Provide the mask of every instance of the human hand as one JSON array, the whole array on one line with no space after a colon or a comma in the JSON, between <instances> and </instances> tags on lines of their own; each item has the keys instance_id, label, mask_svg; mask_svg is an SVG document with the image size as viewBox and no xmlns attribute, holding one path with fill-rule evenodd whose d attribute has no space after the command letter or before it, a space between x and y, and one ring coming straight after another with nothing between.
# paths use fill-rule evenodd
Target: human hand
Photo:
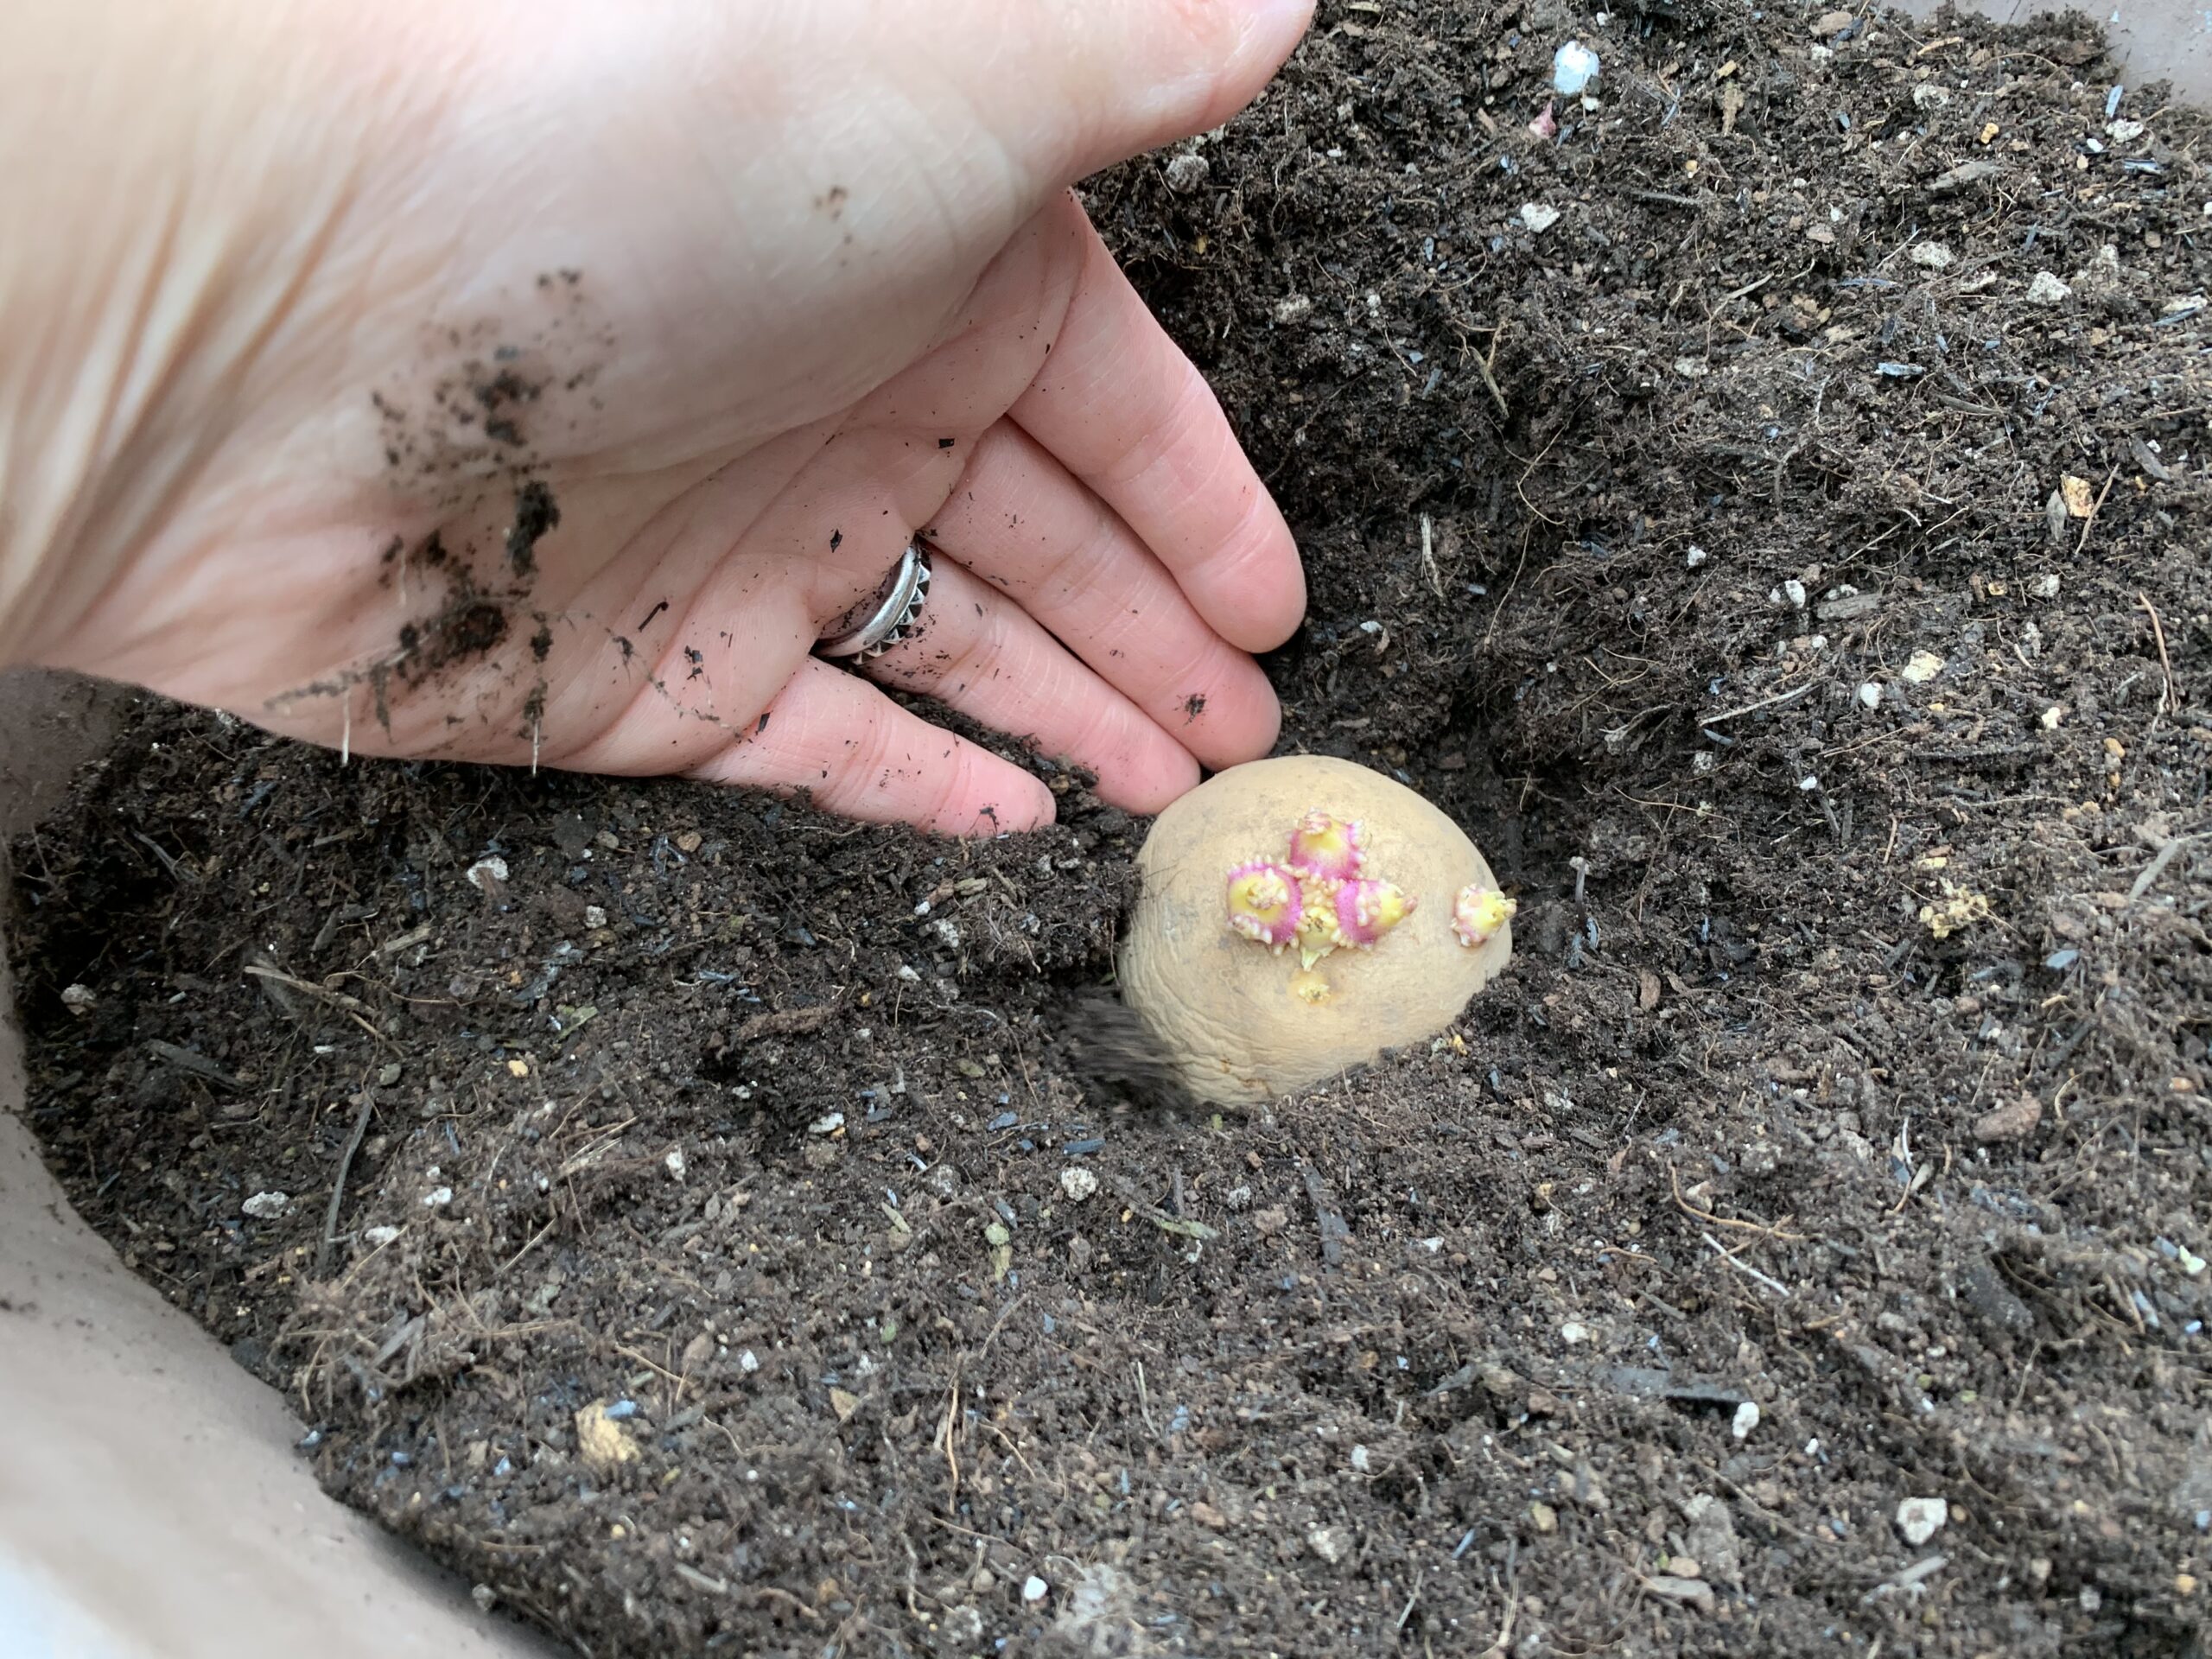
<instances>
[{"instance_id":1,"label":"human hand","mask_svg":"<svg viewBox=\"0 0 2212 1659\"><path fill-rule=\"evenodd\" d=\"M1202 380L1128 289L1065 187L1107 162L1220 123L1258 92L1305 26L1302 0L1144 0L1088 9L955 0L932 6L520 3L163 7L147 0L36 0L1 24L0 60L78 66L2 122L0 230L0 654L126 679L334 747L805 790L827 810L959 834L1048 821L1052 797L1033 775L918 719L868 682L916 690L1096 772L1107 799L1153 811L1216 767L1266 753L1280 712L1249 652L1281 643L1303 614L1304 588L1290 535ZM822 629L873 593L918 531L938 550L927 603L911 636L856 674L810 654ZM58 161L42 131L64 102L73 131L113 136Z\"/></svg>"}]
</instances>

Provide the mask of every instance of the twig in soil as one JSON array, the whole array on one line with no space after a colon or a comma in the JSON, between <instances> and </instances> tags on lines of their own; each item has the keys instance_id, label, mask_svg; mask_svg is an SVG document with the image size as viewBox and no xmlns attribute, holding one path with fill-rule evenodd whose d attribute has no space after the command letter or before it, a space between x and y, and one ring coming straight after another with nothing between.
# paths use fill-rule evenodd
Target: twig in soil
<instances>
[{"instance_id":1,"label":"twig in soil","mask_svg":"<svg viewBox=\"0 0 2212 1659\"><path fill-rule=\"evenodd\" d=\"M1415 1583L1405 1607L1396 1620L1395 1628L1400 1630L1403 1630L1419 1602L1423 1578L1423 1573L1417 1569Z\"/></svg>"},{"instance_id":2,"label":"twig in soil","mask_svg":"<svg viewBox=\"0 0 2212 1659\"><path fill-rule=\"evenodd\" d=\"M1892 1217L1901 1213L1912 1197L1933 1179L1939 1178L1932 1166L1923 1164L1914 1173L1896 1205L1889 1213ZM1953 1149L1947 1144L1944 1148L1944 1160L1941 1176L1948 1176L1953 1162Z\"/></svg>"},{"instance_id":3,"label":"twig in soil","mask_svg":"<svg viewBox=\"0 0 2212 1659\"><path fill-rule=\"evenodd\" d=\"M1133 1185L1122 1178L1112 1177L1112 1183L1133 1211L1164 1231L1186 1237L1201 1243L1213 1241L1220 1236L1217 1230L1195 1220L1171 1215L1143 1198Z\"/></svg>"},{"instance_id":4,"label":"twig in soil","mask_svg":"<svg viewBox=\"0 0 2212 1659\"><path fill-rule=\"evenodd\" d=\"M2077 559L2081 556L2097 520L2101 509L2117 476L2118 463L2114 463L2088 513L2085 518L2081 534L2077 541L2075 554Z\"/></svg>"},{"instance_id":5,"label":"twig in soil","mask_svg":"<svg viewBox=\"0 0 2212 1659\"><path fill-rule=\"evenodd\" d=\"M1702 723L1708 725L1716 724L1795 700L1815 689L1821 682L1814 679L1785 691L1739 708L1707 717Z\"/></svg>"},{"instance_id":6,"label":"twig in soil","mask_svg":"<svg viewBox=\"0 0 2212 1659\"><path fill-rule=\"evenodd\" d=\"M2162 687L2158 712L2164 714L2179 704L2180 697L2176 689L2166 641L2159 615L2145 594L2139 591L2139 603L2150 617L2162 670Z\"/></svg>"},{"instance_id":7,"label":"twig in soil","mask_svg":"<svg viewBox=\"0 0 2212 1659\"><path fill-rule=\"evenodd\" d=\"M1147 1429L1155 1440L1159 1439L1159 1433L1150 1414L1147 1381L1142 1363L1140 1359L1134 1363L1134 1375L1137 1388L1141 1415Z\"/></svg>"},{"instance_id":8,"label":"twig in soil","mask_svg":"<svg viewBox=\"0 0 2212 1659\"><path fill-rule=\"evenodd\" d=\"M197 879L194 875L182 868L178 860L145 834L134 830L132 833L134 838L149 849L159 861L172 878L181 884L188 885Z\"/></svg>"},{"instance_id":9,"label":"twig in soil","mask_svg":"<svg viewBox=\"0 0 2212 1659\"><path fill-rule=\"evenodd\" d=\"M364 1090L352 1128L338 1162L333 1187L326 1209L323 1228L314 1263L314 1277L319 1281L327 1277L330 1258L335 1248L337 1229L351 1165L363 1142L374 1110L374 1100Z\"/></svg>"},{"instance_id":10,"label":"twig in soil","mask_svg":"<svg viewBox=\"0 0 2212 1659\"><path fill-rule=\"evenodd\" d=\"M1493 609L1484 635L1481 650L1486 652L1496 632L1499 620L1516 587L1525 564L1529 542L1529 531L1524 525L1519 556L1515 571L1497 604Z\"/></svg>"},{"instance_id":11,"label":"twig in soil","mask_svg":"<svg viewBox=\"0 0 2212 1659\"><path fill-rule=\"evenodd\" d=\"M937 1442L948 1465L950 1486L947 1496L948 1508L957 1508L960 1473L955 1443L959 1411L960 1367L956 1363Z\"/></svg>"},{"instance_id":12,"label":"twig in soil","mask_svg":"<svg viewBox=\"0 0 2212 1659\"><path fill-rule=\"evenodd\" d=\"M1499 1633L1491 1644L1481 1651L1480 1659L1503 1659L1510 1653L1518 1609L1517 1575L1517 1538L1509 1536L1505 1580L1506 1609Z\"/></svg>"},{"instance_id":13,"label":"twig in soil","mask_svg":"<svg viewBox=\"0 0 2212 1659\"><path fill-rule=\"evenodd\" d=\"M1714 1212L1698 1209L1688 1201L1680 1185L1678 1171L1669 1164L1669 1173L1674 1200L1687 1215L1710 1225L1738 1230L1775 1241L1802 1242L1806 1236L1785 1231L1778 1225L1770 1225L1721 1217Z\"/></svg>"},{"instance_id":14,"label":"twig in soil","mask_svg":"<svg viewBox=\"0 0 2212 1659\"><path fill-rule=\"evenodd\" d=\"M2202 838L2200 834L2170 837L2131 886L2127 896L2127 901L2131 906L2143 898L2184 846Z\"/></svg>"},{"instance_id":15,"label":"twig in soil","mask_svg":"<svg viewBox=\"0 0 2212 1659\"><path fill-rule=\"evenodd\" d=\"M1300 1162L1300 1176L1315 1212L1324 1262L1332 1268L1341 1265L1343 1255L1342 1241L1350 1236L1350 1230L1342 1216L1332 1205L1332 1196L1325 1184L1310 1165Z\"/></svg>"},{"instance_id":16,"label":"twig in soil","mask_svg":"<svg viewBox=\"0 0 2212 1659\"><path fill-rule=\"evenodd\" d=\"M365 1005L350 995L285 973L271 966L258 963L250 963L243 969L246 974L273 984L278 984L334 1006L347 1015L374 1041L390 1046L390 1040L364 1018Z\"/></svg>"},{"instance_id":17,"label":"twig in soil","mask_svg":"<svg viewBox=\"0 0 2212 1659\"><path fill-rule=\"evenodd\" d=\"M155 1057L232 1093L246 1093L245 1085L213 1060L194 1052L160 1039L149 1039L145 1046Z\"/></svg>"},{"instance_id":18,"label":"twig in soil","mask_svg":"<svg viewBox=\"0 0 2212 1659\"><path fill-rule=\"evenodd\" d=\"M1041 1478L1022 1452L1017 1444L997 1425L985 1421L984 1427L1000 1440L1009 1453L1028 1474L1033 1482L1041 1484Z\"/></svg>"},{"instance_id":19,"label":"twig in soil","mask_svg":"<svg viewBox=\"0 0 2212 1659\"><path fill-rule=\"evenodd\" d=\"M664 1380L680 1388L683 1379L643 1353L626 1345L615 1344L613 1350L617 1356L627 1358L645 1366L659 1376Z\"/></svg>"},{"instance_id":20,"label":"twig in soil","mask_svg":"<svg viewBox=\"0 0 2212 1659\"><path fill-rule=\"evenodd\" d=\"M1903 1592L1917 1592L1917 1588L1923 1581L1944 1567L1949 1560L1946 1555L1937 1553L1913 1564L1878 1585L1861 1598L1862 1605L1869 1605L1885 1597Z\"/></svg>"},{"instance_id":21,"label":"twig in soil","mask_svg":"<svg viewBox=\"0 0 2212 1659\"><path fill-rule=\"evenodd\" d=\"M1725 1487L1762 1522L1808 1543L1826 1544L1833 1542L1833 1539L1819 1536L1758 1503L1745 1489L1719 1471L1708 1465L1700 1465L1707 1476Z\"/></svg>"},{"instance_id":22,"label":"twig in soil","mask_svg":"<svg viewBox=\"0 0 2212 1659\"><path fill-rule=\"evenodd\" d=\"M736 1593L780 1605L786 1605L811 1623L820 1624L822 1618L820 1612L795 1594L779 1586L769 1585L753 1585L736 1588Z\"/></svg>"},{"instance_id":23,"label":"twig in soil","mask_svg":"<svg viewBox=\"0 0 2212 1659\"><path fill-rule=\"evenodd\" d=\"M494 1274L495 1282L522 1261L532 1249L553 1230L557 1222L549 1221L531 1237Z\"/></svg>"},{"instance_id":24,"label":"twig in soil","mask_svg":"<svg viewBox=\"0 0 2212 1659\"><path fill-rule=\"evenodd\" d=\"M1787 1300L1792 1294L1788 1287L1745 1262L1732 1254L1709 1232L1701 1233L1702 1241L1730 1265L1764 1287L1770 1289Z\"/></svg>"},{"instance_id":25,"label":"twig in soil","mask_svg":"<svg viewBox=\"0 0 2212 1659\"><path fill-rule=\"evenodd\" d=\"M1510 409L1494 377L1495 358L1503 327L1502 322L1493 332L1487 359L1477 359L1476 363L1480 378L1496 403L1502 416L1510 416Z\"/></svg>"}]
</instances>

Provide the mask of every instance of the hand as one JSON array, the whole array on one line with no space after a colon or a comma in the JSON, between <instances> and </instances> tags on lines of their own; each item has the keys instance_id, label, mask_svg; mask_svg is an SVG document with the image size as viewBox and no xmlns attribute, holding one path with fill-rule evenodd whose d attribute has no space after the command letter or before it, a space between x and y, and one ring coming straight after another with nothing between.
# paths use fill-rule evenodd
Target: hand
<instances>
[{"instance_id":1,"label":"hand","mask_svg":"<svg viewBox=\"0 0 2212 1659\"><path fill-rule=\"evenodd\" d=\"M1251 657L1295 629L1305 595L1293 539L1204 383L1128 288L1066 188L1098 166L1220 123L1257 92L1305 27L1304 0L1128 0L1128 3L746 6L689 0L622 6L419 0L372 9L36 0L0 25L0 54L92 149L55 149L31 96L0 117L2 178L0 226L0 452L19 486L0 543L0 653L129 680L334 747L804 790L826 810L961 834L1049 821L1053 798L1033 776L902 709L870 680L920 693L1095 771L1108 800L1154 811L1215 768L1266 753L1280 712ZM918 531L936 551L933 584L911 636L857 673L810 654L823 628L873 593Z\"/></svg>"}]
</instances>

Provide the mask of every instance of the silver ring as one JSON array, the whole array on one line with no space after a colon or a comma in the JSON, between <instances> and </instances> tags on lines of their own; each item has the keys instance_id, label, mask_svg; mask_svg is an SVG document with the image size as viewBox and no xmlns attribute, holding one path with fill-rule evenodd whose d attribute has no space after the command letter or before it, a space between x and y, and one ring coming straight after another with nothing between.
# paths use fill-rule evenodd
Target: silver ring
<instances>
[{"instance_id":1,"label":"silver ring","mask_svg":"<svg viewBox=\"0 0 2212 1659\"><path fill-rule=\"evenodd\" d=\"M877 592L833 621L817 641L816 650L820 656L865 662L875 658L906 638L922 612L931 578L928 550L918 539L910 544Z\"/></svg>"}]
</instances>

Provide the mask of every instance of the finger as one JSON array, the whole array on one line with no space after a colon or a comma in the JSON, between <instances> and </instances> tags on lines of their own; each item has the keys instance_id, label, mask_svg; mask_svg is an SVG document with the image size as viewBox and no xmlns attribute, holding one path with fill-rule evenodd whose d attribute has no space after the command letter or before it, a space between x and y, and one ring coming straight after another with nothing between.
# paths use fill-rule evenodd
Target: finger
<instances>
[{"instance_id":1,"label":"finger","mask_svg":"<svg viewBox=\"0 0 2212 1659\"><path fill-rule=\"evenodd\" d=\"M1054 798L1040 780L1013 764L918 718L856 676L810 658L766 711L756 729L693 767L690 775L705 781L790 793L804 790L812 805L835 816L879 823L906 823L931 834L973 836L1030 829L1052 822Z\"/></svg>"},{"instance_id":2,"label":"finger","mask_svg":"<svg viewBox=\"0 0 2212 1659\"><path fill-rule=\"evenodd\" d=\"M873 677L931 696L993 728L1033 741L1043 753L1069 759L1096 776L1100 798L1135 813L1154 813L1196 785L1199 769L1194 758L1143 711L1073 657L1022 609L988 588L952 558L938 557L925 607L908 637L868 666Z\"/></svg>"},{"instance_id":3,"label":"finger","mask_svg":"<svg viewBox=\"0 0 2212 1659\"><path fill-rule=\"evenodd\" d=\"M1249 657L1227 644L1201 619L1172 575L1119 518L1018 426L1001 421L977 441L967 473L931 524L931 538L1020 607L1208 767L1218 769L1266 754L1280 728L1281 709L1268 680Z\"/></svg>"},{"instance_id":4,"label":"finger","mask_svg":"<svg viewBox=\"0 0 2212 1659\"><path fill-rule=\"evenodd\" d=\"M1088 249L1076 291L1042 372L1008 411L1015 421L1122 518L1171 571L1201 616L1223 637L1249 652L1271 649L1294 632L1305 611L1305 585L1295 543L1275 504L1241 448L1209 385L1137 297L1091 226L1081 227Z\"/></svg>"},{"instance_id":5,"label":"finger","mask_svg":"<svg viewBox=\"0 0 2212 1659\"><path fill-rule=\"evenodd\" d=\"M950 6L890 10L887 18L911 17L917 27L898 47L934 67L944 84L965 92L961 107L989 123L1009 163L1028 166L1044 190L1062 187L1138 153L1221 125L1256 97L1294 49L1310 22L1313 0L1120 0L1119 3L1006 6L999 0L957 0ZM910 82L928 79L910 70Z\"/></svg>"}]
</instances>

